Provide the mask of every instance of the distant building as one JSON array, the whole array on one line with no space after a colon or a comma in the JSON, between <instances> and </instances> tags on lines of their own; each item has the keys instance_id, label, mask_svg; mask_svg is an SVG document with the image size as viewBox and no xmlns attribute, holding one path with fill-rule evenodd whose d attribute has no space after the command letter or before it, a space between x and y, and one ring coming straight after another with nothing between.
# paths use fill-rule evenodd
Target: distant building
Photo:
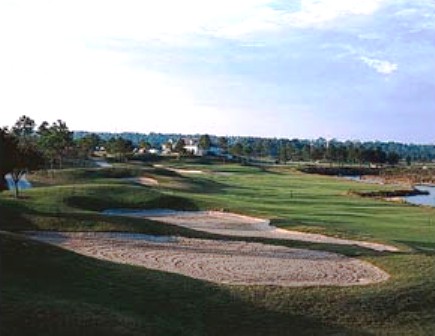
<instances>
[{"instance_id":1,"label":"distant building","mask_svg":"<svg viewBox=\"0 0 435 336\"><path fill-rule=\"evenodd\" d=\"M168 155L172 153L173 141L172 139L169 139L167 142L161 145L161 154L166 155Z\"/></svg>"},{"instance_id":2,"label":"distant building","mask_svg":"<svg viewBox=\"0 0 435 336\"><path fill-rule=\"evenodd\" d=\"M148 153L156 155L158 155L162 152L158 149L152 148L148 150Z\"/></svg>"}]
</instances>

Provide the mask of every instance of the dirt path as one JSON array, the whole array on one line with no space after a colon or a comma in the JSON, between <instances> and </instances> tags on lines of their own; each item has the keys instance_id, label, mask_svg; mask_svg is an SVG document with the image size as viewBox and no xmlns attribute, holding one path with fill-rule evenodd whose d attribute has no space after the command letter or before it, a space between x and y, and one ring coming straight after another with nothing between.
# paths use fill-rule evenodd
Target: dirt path
<instances>
[{"instance_id":1,"label":"dirt path","mask_svg":"<svg viewBox=\"0 0 435 336\"><path fill-rule=\"evenodd\" d=\"M237 285L315 286L344 286L361 285L382 282L389 278L388 274L376 267L366 262L333 253L307 250L253 243L181 238L121 233L73 233L51 232L27 232L32 238L68 249L84 255L115 262L141 266L151 269L180 274L194 278L219 283Z\"/></svg>"},{"instance_id":2,"label":"dirt path","mask_svg":"<svg viewBox=\"0 0 435 336\"><path fill-rule=\"evenodd\" d=\"M129 216L144 217L149 219L211 233L243 237L255 237L275 239L296 240L300 241L324 243L343 245L354 245L378 251L396 252L399 249L393 246L370 242L336 238L319 234L306 233L281 229L270 225L270 220L256 218L223 212L211 211L176 211L160 209L138 211L108 210L103 212L110 215L124 215Z\"/></svg>"}]
</instances>

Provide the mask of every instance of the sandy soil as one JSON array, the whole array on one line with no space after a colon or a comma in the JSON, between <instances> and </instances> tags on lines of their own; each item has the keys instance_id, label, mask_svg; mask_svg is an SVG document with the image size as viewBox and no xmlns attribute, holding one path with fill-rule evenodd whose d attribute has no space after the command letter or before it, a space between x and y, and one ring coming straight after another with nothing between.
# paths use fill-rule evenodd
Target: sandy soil
<instances>
[{"instance_id":1,"label":"sandy soil","mask_svg":"<svg viewBox=\"0 0 435 336\"><path fill-rule=\"evenodd\" d=\"M167 168L168 170L181 174L204 174L204 172L200 170L193 170L181 169L171 168Z\"/></svg>"},{"instance_id":2,"label":"sandy soil","mask_svg":"<svg viewBox=\"0 0 435 336\"><path fill-rule=\"evenodd\" d=\"M395 252L399 250L396 247L377 243L337 238L318 234L306 233L281 229L271 226L269 220L256 218L223 212L211 211L199 211L195 212L181 211L176 211L161 209L156 209L152 210L135 211L113 210L108 210L103 213L111 215L122 215L144 217L153 220L185 227L196 230L218 234L245 237L256 237L276 239L294 240L343 245L354 245L378 251L382 251Z\"/></svg>"},{"instance_id":3,"label":"sandy soil","mask_svg":"<svg viewBox=\"0 0 435 336\"><path fill-rule=\"evenodd\" d=\"M162 168L175 172L179 174L204 174L204 171L198 170L197 170L179 169L165 166L160 164L154 164L153 167L158 168Z\"/></svg>"},{"instance_id":4,"label":"sandy soil","mask_svg":"<svg viewBox=\"0 0 435 336\"><path fill-rule=\"evenodd\" d=\"M142 185L147 186L158 186L159 184L159 183L156 179L148 177L140 177L136 178L126 178L125 180Z\"/></svg>"},{"instance_id":5,"label":"sandy soil","mask_svg":"<svg viewBox=\"0 0 435 336\"><path fill-rule=\"evenodd\" d=\"M68 249L84 255L115 262L141 266L151 269L181 274L190 277L217 283L236 285L318 286L343 286L362 285L384 281L389 278L388 274L376 267L366 262L333 253L290 248L254 243L194 239L121 233L70 233L48 232L27 232L32 238Z\"/></svg>"}]
</instances>

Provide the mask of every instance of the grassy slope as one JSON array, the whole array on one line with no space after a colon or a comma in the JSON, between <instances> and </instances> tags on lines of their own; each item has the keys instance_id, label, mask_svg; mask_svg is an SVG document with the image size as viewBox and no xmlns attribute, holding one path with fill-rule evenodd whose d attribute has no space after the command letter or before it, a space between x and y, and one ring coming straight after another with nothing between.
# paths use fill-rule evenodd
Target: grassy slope
<instances>
[{"instance_id":1,"label":"grassy slope","mask_svg":"<svg viewBox=\"0 0 435 336\"><path fill-rule=\"evenodd\" d=\"M1 234L1 329L7 334L67 334L106 334L250 334L349 334L362 330L379 334L429 334L435 326L435 256L428 250L397 255L384 255L353 248L286 242L287 246L299 246L333 250L351 255L358 254L384 268L393 275L392 281L379 285L350 288L311 288L235 287L216 286L180 276L94 260L8 234ZM428 218L434 217L434 210L345 196L346 190L378 188L329 178L282 172L265 172L252 167L216 166L201 168L238 172L230 176L207 175L190 177L155 175L165 187L153 189L130 185L102 176L85 176L86 184L79 184L40 188L26 192L27 199L16 201L3 194L0 198L0 227L4 230L37 229L130 231L203 237L210 235L144 220L101 216L94 211L110 207L169 207L185 209L222 208L273 218L281 226L401 243L414 247L435 247L434 225L428 225Z\"/></svg>"}]
</instances>

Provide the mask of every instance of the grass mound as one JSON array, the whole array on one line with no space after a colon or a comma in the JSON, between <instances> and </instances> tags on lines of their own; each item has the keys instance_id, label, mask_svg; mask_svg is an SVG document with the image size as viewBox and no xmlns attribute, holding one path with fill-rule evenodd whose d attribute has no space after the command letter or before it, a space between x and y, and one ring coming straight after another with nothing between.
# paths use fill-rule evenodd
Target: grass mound
<instances>
[{"instance_id":1,"label":"grass mound","mask_svg":"<svg viewBox=\"0 0 435 336\"><path fill-rule=\"evenodd\" d=\"M129 167L112 167L110 168L80 168L56 170L43 170L35 172L29 175L29 179L34 186L38 187L42 186L61 185L75 184L96 182L103 179L113 179L140 176L143 172L141 168Z\"/></svg>"}]
</instances>

